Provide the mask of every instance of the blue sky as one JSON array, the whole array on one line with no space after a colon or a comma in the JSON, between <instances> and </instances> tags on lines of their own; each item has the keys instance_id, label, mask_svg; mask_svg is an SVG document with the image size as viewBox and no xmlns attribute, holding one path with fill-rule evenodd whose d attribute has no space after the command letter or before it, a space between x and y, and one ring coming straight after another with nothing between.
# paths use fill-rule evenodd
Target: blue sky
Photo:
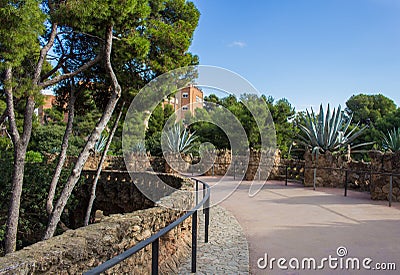
<instances>
[{"instance_id":1,"label":"blue sky","mask_svg":"<svg viewBox=\"0 0 400 275\"><path fill-rule=\"evenodd\" d=\"M351 95L361 93L371 94L380 93L393 99L400 106L400 0L250 0L246 1L222 0L193 0L202 14L190 51L200 56L200 64L219 66L234 71L247 79L262 93L277 98L287 98L298 111L328 103L334 106L343 105Z\"/></svg>"}]
</instances>

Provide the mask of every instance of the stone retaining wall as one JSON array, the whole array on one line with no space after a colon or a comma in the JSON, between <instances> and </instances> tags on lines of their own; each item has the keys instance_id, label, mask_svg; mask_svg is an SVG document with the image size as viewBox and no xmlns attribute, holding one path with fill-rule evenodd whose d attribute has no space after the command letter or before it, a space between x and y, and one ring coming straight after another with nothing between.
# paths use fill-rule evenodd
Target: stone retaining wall
<instances>
[{"instance_id":1,"label":"stone retaining wall","mask_svg":"<svg viewBox=\"0 0 400 275\"><path fill-rule=\"evenodd\" d=\"M383 153L379 151L371 151L369 154L371 158L371 162L372 170L378 172L387 173L400 174L400 152L392 153ZM390 178L390 174L372 174L371 191L371 198L375 200L389 200ZM400 201L400 176L393 176L393 195L392 197L393 201Z\"/></svg>"},{"instance_id":2,"label":"stone retaining wall","mask_svg":"<svg viewBox=\"0 0 400 275\"><path fill-rule=\"evenodd\" d=\"M388 200L389 194L390 174L400 174L400 152L394 153L385 153L378 151L369 151L371 162L345 161L342 156L337 157L328 152L319 155L318 161L313 161L310 152L306 152L304 156L306 164L304 186L313 186L314 171L313 167L317 167L316 186L321 187L343 188L345 182L346 174L345 170L349 170L347 182L349 189L353 189L361 191L369 191L373 200ZM393 201L400 201L400 176L393 176Z\"/></svg>"},{"instance_id":3,"label":"stone retaining wall","mask_svg":"<svg viewBox=\"0 0 400 275\"><path fill-rule=\"evenodd\" d=\"M154 207L125 214L115 214L108 216L96 217L101 221L75 230L68 230L63 234L32 245L16 252L0 258L0 274L80 274L117 255L157 232L162 228L179 218L184 212L163 207L158 205ZM160 240L160 274L167 274L176 273L179 262L184 259L190 251L191 231L191 219L188 220ZM150 274L151 266L151 247L149 246L110 270L107 274ZM174 192L160 199L163 205L173 205L177 208L181 206L185 208L193 204L193 196L187 192ZM192 190L192 183L182 178L166 175L163 177L174 178L181 186L181 190ZM146 177L145 173L137 178ZM111 202L116 203L117 197Z\"/></svg>"},{"instance_id":4,"label":"stone retaining wall","mask_svg":"<svg viewBox=\"0 0 400 275\"><path fill-rule=\"evenodd\" d=\"M369 191L371 180L370 174L371 170L371 164L366 162L350 160L350 161L345 160L343 156L334 155L329 151L323 154L319 154L318 160L313 159L310 151L307 151L304 156L305 164L304 182L305 186L313 186L314 176L314 167L316 167L316 187L343 188L346 180L346 174L345 170L349 170L347 180L348 188L363 191Z\"/></svg>"},{"instance_id":5,"label":"stone retaining wall","mask_svg":"<svg viewBox=\"0 0 400 275\"><path fill-rule=\"evenodd\" d=\"M279 165L280 161L280 154L279 150L272 152L265 152L266 158L261 161L261 152L257 150L250 150L248 156L237 156L234 158L236 162L232 164L232 155L230 150L217 150L215 153L215 159L212 158L203 160L203 163L195 164L194 174L198 174L201 170L203 175L210 176L220 176L227 175L231 176L236 175L237 178L243 177L246 180L251 180L260 178L263 179L267 178L271 174L277 174L277 167L271 167L275 165ZM186 172L190 173L192 172L188 167ZM194 163L201 162L197 158ZM248 165L245 164L248 158Z\"/></svg>"},{"instance_id":6,"label":"stone retaining wall","mask_svg":"<svg viewBox=\"0 0 400 275\"><path fill-rule=\"evenodd\" d=\"M286 178L286 165L288 168L288 179L290 180L294 180L303 182L304 180L304 175L305 163L303 160L293 159L280 159L280 161L275 165L277 165L275 169L273 169L270 175L269 179L276 180L285 180Z\"/></svg>"},{"instance_id":7,"label":"stone retaining wall","mask_svg":"<svg viewBox=\"0 0 400 275\"><path fill-rule=\"evenodd\" d=\"M132 177L127 171L111 171L107 170L102 172L97 183L96 194L96 198L92 210L93 215L96 210L101 210L106 215L121 213L129 213L138 210L146 209L155 206L154 202L148 199L138 188L138 186L147 186L155 189L159 191L159 195L155 199L157 200L164 196L168 196L172 190L161 191L167 186L159 184L159 178L168 185L176 189L181 188L181 182L176 180L177 178L169 175L148 173L144 172L137 172L132 173ZM82 226L90 196L93 182L97 171L86 170L81 173L86 182L74 191L75 198L78 202L76 208L72 210L70 217L70 227L75 228Z\"/></svg>"}]
</instances>

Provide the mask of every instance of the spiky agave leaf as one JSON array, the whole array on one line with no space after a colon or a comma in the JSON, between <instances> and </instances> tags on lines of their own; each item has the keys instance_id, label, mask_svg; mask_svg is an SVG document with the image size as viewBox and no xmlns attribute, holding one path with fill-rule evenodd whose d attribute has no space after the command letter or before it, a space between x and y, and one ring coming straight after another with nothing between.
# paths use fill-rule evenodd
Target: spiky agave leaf
<instances>
[{"instance_id":1,"label":"spiky agave leaf","mask_svg":"<svg viewBox=\"0 0 400 275\"><path fill-rule=\"evenodd\" d=\"M99 138L94 147L95 154L100 153L104 150L107 140L108 136L102 133L101 134Z\"/></svg>"},{"instance_id":2,"label":"spiky agave leaf","mask_svg":"<svg viewBox=\"0 0 400 275\"><path fill-rule=\"evenodd\" d=\"M382 144L384 149L387 150L394 152L400 151L400 126L399 128L388 131L387 136L385 135L383 135L383 140Z\"/></svg>"},{"instance_id":3,"label":"spiky agave leaf","mask_svg":"<svg viewBox=\"0 0 400 275\"><path fill-rule=\"evenodd\" d=\"M300 144L302 144L311 149L314 154L318 157L317 153L328 151L334 152L346 147L362 134L368 126L364 126L359 130L357 126L349 132L348 129L351 124L352 116L347 114L342 110L340 105L331 112L329 104L328 105L327 112L325 113L321 103L320 108L320 112L317 117L311 107L311 113L306 109L306 116L302 116L302 122L299 127L304 136L298 135ZM366 143L356 146L358 147L368 145L372 143Z\"/></svg>"},{"instance_id":4,"label":"spiky agave leaf","mask_svg":"<svg viewBox=\"0 0 400 275\"><path fill-rule=\"evenodd\" d=\"M143 141L137 141L137 143L136 141L132 147L132 152L136 154L143 155L147 154L146 153L146 149L145 142Z\"/></svg>"},{"instance_id":5,"label":"spiky agave leaf","mask_svg":"<svg viewBox=\"0 0 400 275\"><path fill-rule=\"evenodd\" d=\"M192 144L198 137L194 134L196 133L190 133L185 127L182 131L180 123L176 123L174 126L165 133L165 139L167 147L167 150L172 153L185 153L190 150L193 146Z\"/></svg>"}]
</instances>

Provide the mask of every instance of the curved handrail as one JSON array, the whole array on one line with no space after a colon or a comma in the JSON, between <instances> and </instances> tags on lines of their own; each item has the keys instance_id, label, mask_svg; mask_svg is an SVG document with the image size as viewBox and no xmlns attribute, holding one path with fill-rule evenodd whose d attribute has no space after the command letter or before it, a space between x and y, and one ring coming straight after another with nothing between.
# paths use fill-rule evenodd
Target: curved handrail
<instances>
[{"instance_id":1,"label":"curved handrail","mask_svg":"<svg viewBox=\"0 0 400 275\"><path fill-rule=\"evenodd\" d=\"M190 210L189 210L182 216L150 237L142 241L118 255L110 259L96 267L84 273L86 275L99 274L107 270L123 261L147 246L151 244L156 244L158 249L158 240L167 233L179 225L183 222L188 218L196 213L196 218L195 227L197 227L197 209L198 211L202 205L205 211L206 217L205 224L206 222L206 236L208 235L209 211L209 207L210 195L211 191L210 186L206 183L200 180L194 178L190 178L195 181L196 189L196 202L198 195L198 183L201 183L206 191L203 195L203 199L198 203ZM153 253L152 260L152 267L153 273L158 273L158 260L154 263ZM193 267L193 257L192 259L192 273L195 268L195 261ZM197 234L197 229L192 226L192 230L194 230ZM196 249L196 245L192 244L192 248ZM192 252L192 257L196 255L196 252ZM208 238L206 237L206 242L208 241ZM156 258L158 258L158 250ZM157 268L155 268L155 264L157 264Z\"/></svg>"}]
</instances>

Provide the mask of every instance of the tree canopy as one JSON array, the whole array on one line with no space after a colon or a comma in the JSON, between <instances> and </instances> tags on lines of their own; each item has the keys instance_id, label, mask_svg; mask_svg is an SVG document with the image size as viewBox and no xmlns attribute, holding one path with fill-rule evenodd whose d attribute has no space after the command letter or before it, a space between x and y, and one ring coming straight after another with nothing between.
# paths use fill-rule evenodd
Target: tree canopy
<instances>
[{"instance_id":1,"label":"tree canopy","mask_svg":"<svg viewBox=\"0 0 400 275\"><path fill-rule=\"evenodd\" d=\"M381 94L368 95L364 94L357 94L359 95L354 95L349 98L346 103L346 111L353 116L354 121L362 124L375 123L381 119L386 117L392 114L397 109L394 101L386 97Z\"/></svg>"},{"instance_id":2,"label":"tree canopy","mask_svg":"<svg viewBox=\"0 0 400 275\"><path fill-rule=\"evenodd\" d=\"M75 167L65 183L54 210L49 217L49 222L44 239L53 235L69 196L77 182L83 165L110 119L120 97L129 101L143 85L158 75L175 68L198 63L198 57L188 52L199 17L199 13L193 3L182 0L134 0L112 1L107 0L87 1L74 0L62 1L16 0L0 2L0 89L7 106L2 116L2 123L7 116L8 125L7 129L13 142L14 158L10 206L5 244L7 253L15 250L19 211L24 174L24 166L27 150L35 120L34 109L43 101L39 90L48 88L57 92L60 109L66 110L73 93L71 88L77 86L78 97L85 99L85 103L78 101L77 112L83 115L95 108L100 112L100 117L88 132L86 142L81 149Z\"/></svg>"}]
</instances>

